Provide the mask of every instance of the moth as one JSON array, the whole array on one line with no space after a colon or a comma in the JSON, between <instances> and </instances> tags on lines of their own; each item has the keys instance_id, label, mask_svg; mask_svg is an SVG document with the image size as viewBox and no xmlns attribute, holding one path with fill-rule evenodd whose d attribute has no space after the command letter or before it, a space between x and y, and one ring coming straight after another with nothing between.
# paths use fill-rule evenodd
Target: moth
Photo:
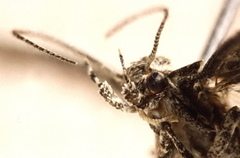
<instances>
[{"instance_id":1,"label":"moth","mask_svg":"<svg viewBox=\"0 0 240 158\"><path fill-rule=\"evenodd\" d=\"M54 42L76 53L81 54L84 58L84 62L88 69L88 73L93 82L98 86L100 95L104 98L106 102L117 109L131 113L138 113L141 118L148 123L155 134L156 138L156 143L155 156L159 158L165 158L182 157L187 158L200 157L219 158L224 157L235 158L240 157L240 111L238 105L232 105L229 101L230 95L239 93L240 73L240 33L238 33L220 46L206 63L201 60L188 65L173 71L169 70L170 60L164 57L156 55L160 36L168 16L168 10L165 8L159 8L164 15L156 34L152 51L149 55L144 57L137 61L132 63L129 67L125 67L123 56L119 49L119 56L122 68L122 73L120 74L112 71L90 56L85 53L49 36L43 34L22 30L13 30L13 35L19 39L52 56L56 58L71 64L78 64L78 63L63 56L48 50L31 41L26 35L31 35ZM101 74L105 74L105 78L102 82L97 74L96 76L96 68L101 66ZM118 95L116 91L120 89L122 94ZM115 86L116 92L112 87Z\"/></svg>"}]
</instances>

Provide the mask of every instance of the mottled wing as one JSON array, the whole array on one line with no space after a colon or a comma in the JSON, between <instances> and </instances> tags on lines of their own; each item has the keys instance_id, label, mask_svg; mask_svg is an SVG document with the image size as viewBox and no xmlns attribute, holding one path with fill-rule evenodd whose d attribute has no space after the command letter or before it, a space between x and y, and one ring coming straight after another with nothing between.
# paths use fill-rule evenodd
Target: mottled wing
<instances>
[{"instance_id":1,"label":"mottled wing","mask_svg":"<svg viewBox=\"0 0 240 158\"><path fill-rule=\"evenodd\" d=\"M240 82L240 33L239 31L236 35L229 39L221 45L211 57L205 65L201 73L200 74L200 78L214 78L218 83L215 85L224 89L227 87L232 85L239 84Z\"/></svg>"}]
</instances>

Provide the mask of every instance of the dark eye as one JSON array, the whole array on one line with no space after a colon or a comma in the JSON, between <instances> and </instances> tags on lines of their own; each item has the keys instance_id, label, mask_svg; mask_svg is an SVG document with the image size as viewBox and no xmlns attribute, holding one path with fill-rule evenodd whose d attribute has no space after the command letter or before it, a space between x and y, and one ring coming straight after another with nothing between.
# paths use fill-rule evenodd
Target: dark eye
<instances>
[{"instance_id":1,"label":"dark eye","mask_svg":"<svg viewBox=\"0 0 240 158\"><path fill-rule=\"evenodd\" d=\"M153 93L157 93L163 90L166 86L166 82L164 77L162 73L156 72L154 72L148 76L147 81L147 86L149 90Z\"/></svg>"}]
</instances>

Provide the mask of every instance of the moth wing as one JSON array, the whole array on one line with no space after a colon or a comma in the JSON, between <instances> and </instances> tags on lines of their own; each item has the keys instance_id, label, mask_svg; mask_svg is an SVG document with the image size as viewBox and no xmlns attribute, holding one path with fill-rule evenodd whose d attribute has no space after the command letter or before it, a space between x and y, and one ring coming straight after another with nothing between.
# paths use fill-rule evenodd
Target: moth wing
<instances>
[{"instance_id":1,"label":"moth wing","mask_svg":"<svg viewBox=\"0 0 240 158\"><path fill-rule=\"evenodd\" d=\"M221 78L224 80L229 80L230 83L238 83L240 78L238 75L240 71L240 33L239 31L236 35L229 39L221 45L211 57L205 65L201 73L200 74L201 77L205 78L209 78L213 77L217 78Z\"/></svg>"},{"instance_id":2,"label":"moth wing","mask_svg":"<svg viewBox=\"0 0 240 158\"><path fill-rule=\"evenodd\" d=\"M199 75L200 75L200 79L209 78L214 85L214 89L216 93L221 92L222 96L222 100L229 102L228 106L229 105L240 105L240 101L238 101L240 96L240 33L239 31L236 35L229 39L221 45L211 57L205 65L203 69Z\"/></svg>"}]
</instances>

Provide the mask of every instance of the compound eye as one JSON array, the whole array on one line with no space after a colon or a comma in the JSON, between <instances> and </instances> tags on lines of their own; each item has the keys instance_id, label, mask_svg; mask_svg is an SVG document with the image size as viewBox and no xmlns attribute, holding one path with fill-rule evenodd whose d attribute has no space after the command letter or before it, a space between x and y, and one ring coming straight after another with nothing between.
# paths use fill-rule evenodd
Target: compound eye
<instances>
[{"instance_id":1,"label":"compound eye","mask_svg":"<svg viewBox=\"0 0 240 158\"><path fill-rule=\"evenodd\" d=\"M147 78L147 86L149 90L153 93L157 93L163 90L166 86L166 82L164 77L162 73L156 72L154 72L150 74Z\"/></svg>"}]
</instances>

